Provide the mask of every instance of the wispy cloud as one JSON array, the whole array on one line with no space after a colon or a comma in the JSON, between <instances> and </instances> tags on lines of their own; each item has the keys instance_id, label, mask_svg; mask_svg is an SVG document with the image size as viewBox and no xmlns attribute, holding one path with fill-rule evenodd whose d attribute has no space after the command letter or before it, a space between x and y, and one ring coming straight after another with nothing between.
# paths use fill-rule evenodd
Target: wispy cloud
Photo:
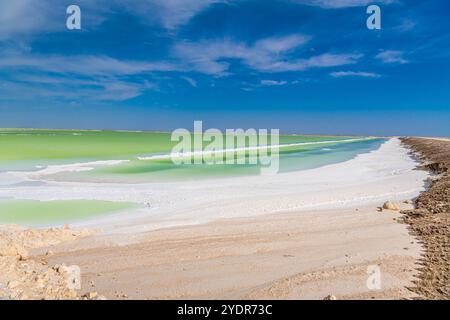
<instances>
[{"instance_id":1,"label":"wispy cloud","mask_svg":"<svg viewBox=\"0 0 450 320\"><path fill-rule=\"evenodd\" d=\"M148 81L145 77L139 77L153 72L179 70L174 66L163 62L149 62L123 61L104 56L64 56L54 55L50 56L18 54L0 57L0 71L11 74L10 80L4 82L5 97L23 98L23 94L14 96L14 92L26 92L29 97L37 95L42 98L53 97L64 99L89 99L97 101L121 101L130 99L138 96L149 90L157 89L157 85Z\"/></svg>"},{"instance_id":2,"label":"wispy cloud","mask_svg":"<svg viewBox=\"0 0 450 320\"><path fill-rule=\"evenodd\" d=\"M404 58L405 52L401 51L393 50L385 50L376 55L376 58L384 62L385 63L392 63L405 64L409 62L409 61Z\"/></svg>"},{"instance_id":3,"label":"wispy cloud","mask_svg":"<svg viewBox=\"0 0 450 320\"><path fill-rule=\"evenodd\" d=\"M180 77L193 87L196 88L198 87L197 81L192 78L185 76Z\"/></svg>"},{"instance_id":4,"label":"wispy cloud","mask_svg":"<svg viewBox=\"0 0 450 320\"><path fill-rule=\"evenodd\" d=\"M249 68L257 71L270 73L283 72L302 71L311 68L329 67L356 63L361 56L360 54L334 54L326 53L302 59L297 59L290 54L309 41L310 37L298 34L292 34L292 35L273 37L261 39L251 44L248 44L227 39L217 40L205 40L197 42L182 42L175 45L172 51L173 56L181 60L195 71L213 75L221 76L228 75L231 64L235 61L238 61Z\"/></svg>"},{"instance_id":5,"label":"wispy cloud","mask_svg":"<svg viewBox=\"0 0 450 320\"><path fill-rule=\"evenodd\" d=\"M299 47L308 41L309 37L302 35L295 34L286 36L266 38L258 41L250 45L228 39L212 40L205 40L197 42L180 42L173 47L172 53L174 57L183 61L189 65L196 71L208 74L221 75L227 74L230 65L230 61L223 61L234 59L241 60L245 64L257 70L261 69L268 63L272 64L277 61L282 54Z\"/></svg>"},{"instance_id":6,"label":"wispy cloud","mask_svg":"<svg viewBox=\"0 0 450 320\"><path fill-rule=\"evenodd\" d=\"M20 69L37 70L46 72L61 73L69 73L81 75L98 76L106 76L129 75L148 72L167 71L172 71L177 70L181 67L165 62L151 62L129 61L120 60L106 56L84 55L71 56L55 55L46 56L40 55L31 55L15 54L17 55L0 56L0 69Z\"/></svg>"},{"instance_id":7,"label":"wispy cloud","mask_svg":"<svg viewBox=\"0 0 450 320\"><path fill-rule=\"evenodd\" d=\"M282 86L288 84L288 82L287 81L267 80L261 80L261 85L266 86Z\"/></svg>"},{"instance_id":8,"label":"wispy cloud","mask_svg":"<svg viewBox=\"0 0 450 320\"><path fill-rule=\"evenodd\" d=\"M96 101L122 101L131 99L139 96L148 90L154 90L158 88L157 84L145 80L141 81L135 81L123 80L112 77L108 77L90 78L86 77L78 78L62 75L39 75L19 74L9 80L4 82L5 97L20 99L30 99L51 97L58 98L62 100L81 100L86 99Z\"/></svg>"},{"instance_id":9,"label":"wispy cloud","mask_svg":"<svg viewBox=\"0 0 450 320\"><path fill-rule=\"evenodd\" d=\"M101 23L109 17L111 12L118 11L125 11L148 23L158 25L169 30L174 30L181 26L186 24L194 17L216 3L228 1L226 0L129 0L125 1L117 0L79 0L75 3L82 8L83 29L88 28L93 28ZM65 30L65 20L66 8L70 3L58 0L12 0L2 2L0 13L0 40L13 39L18 36L30 36L50 32L60 32Z\"/></svg>"},{"instance_id":10,"label":"wispy cloud","mask_svg":"<svg viewBox=\"0 0 450 320\"><path fill-rule=\"evenodd\" d=\"M15 0L13 1L2 1L0 13L0 40L19 40L16 38L30 37L39 34L44 34L50 32L60 32L66 30L65 18L68 2L57 0L43 0L39 1L33 0ZM82 7L82 16L83 26L89 26L89 28L93 28L103 22L112 2L103 0L77 0L76 4Z\"/></svg>"},{"instance_id":11,"label":"wispy cloud","mask_svg":"<svg viewBox=\"0 0 450 320\"><path fill-rule=\"evenodd\" d=\"M62 101L69 101L74 100L79 101L83 100L100 101L122 101L131 99L141 95L148 90L154 90L159 87L155 84L145 80L140 82L126 81L114 78L100 78L96 79L82 78L75 78L63 76L43 76L23 75L21 74L10 80L4 80L0 90L4 98L11 100L21 100L25 99L32 100L37 98L41 99L56 98Z\"/></svg>"},{"instance_id":12,"label":"wispy cloud","mask_svg":"<svg viewBox=\"0 0 450 320\"><path fill-rule=\"evenodd\" d=\"M156 6L160 8L158 11L160 20L163 26L169 29L173 29L179 26L187 23L190 19L206 9L215 3L224 2L219 0L156 0L148 2L154 2Z\"/></svg>"},{"instance_id":13,"label":"wispy cloud","mask_svg":"<svg viewBox=\"0 0 450 320\"><path fill-rule=\"evenodd\" d=\"M0 13L0 40L8 39L19 34L32 32L37 29L44 31L48 31L54 29L54 23L51 23L51 19L52 13L50 4L44 1L22 0L17 0L13 1L8 1L4 3L2 2Z\"/></svg>"},{"instance_id":14,"label":"wispy cloud","mask_svg":"<svg viewBox=\"0 0 450 320\"><path fill-rule=\"evenodd\" d=\"M334 72L330 73L330 75L336 78L349 77L355 77L374 78L380 78L381 76L380 74L368 72L364 72L346 71L341 71L337 72Z\"/></svg>"},{"instance_id":15,"label":"wispy cloud","mask_svg":"<svg viewBox=\"0 0 450 320\"><path fill-rule=\"evenodd\" d=\"M406 32L412 30L417 26L417 22L409 19L404 19L401 23L393 28L394 30L402 32Z\"/></svg>"},{"instance_id":16,"label":"wispy cloud","mask_svg":"<svg viewBox=\"0 0 450 320\"><path fill-rule=\"evenodd\" d=\"M186 24L194 17L216 3L227 2L226 0L128 0L128 1L112 0L117 7L125 7L128 11L150 23L156 23L169 30L174 30L181 26Z\"/></svg>"},{"instance_id":17,"label":"wispy cloud","mask_svg":"<svg viewBox=\"0 0 450 320\"><path fill-rule=\"evenodd\" d=\"M316 6L329 9L353 7L366 6L373 3L388 4L397 2L397 0L381 0L377 1L369 0L290 0L296 3L312 6Z\"/></svg>"}]
</instances>

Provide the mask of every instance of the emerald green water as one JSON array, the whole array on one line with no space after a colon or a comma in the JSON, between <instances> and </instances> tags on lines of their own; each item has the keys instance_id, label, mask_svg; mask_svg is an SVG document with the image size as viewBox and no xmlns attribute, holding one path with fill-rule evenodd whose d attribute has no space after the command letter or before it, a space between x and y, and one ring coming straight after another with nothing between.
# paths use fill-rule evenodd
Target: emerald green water
<instances>
[{"instance_id":1,"label":"emerald green water","mask_svg":"<svg viewBox=\"0 0 450 320\"><path fill-rule=\"evenodd\" d=\"M179 180L193 180L201 178L208 178L227 177L245 175L258 175L261 171L261 165L243 164L223 165L192 164L176 165L169 159L160 159L158 160L133 160L127 163L115 166L98 168L92 171L83 173L72 173L65 175L66 178L74 180L121 182L137 182ZM360 153L368 152L379 147L384 140L382 139L372 139L354 142L331 143L316 145L298 146L280 149L279 162L279 173L286 172L309 169L340 162L352 159Z\"/></svg>"},{"instance_id":2,"label":"emerald green water","mask_svg":"<svg viewBox=\"0 0 450 320\"><path fill-rule=\"evenodd\" d=\"M96 131L0 129L0 223L15 223L29 225L40 225L69 223L87 218L98 217L131 208L137 204L117 202L79 200L53 201L11 200L11 193L6 192L9 196L2 196L2 190L9 191L13 188L40 188L39 183L35 187L28 180L8 182L8 171L35 171L50 165L58 165L107 160L129 160L125 163L111 166L100 166L91 171L77 172L63 172L46 177L63 181L94 182L140 183L162 181L178 181L260 174L261 164L225 164L221 165L195 164L175 165L170 158L139 160L138 156L169 155L176 142L171 142L171 133ZM366 139L355 141L345 141L356 137L311 136L283 135L278 138L281 145L286 144L321 142L321 144L298 145L280 148L279 153L280 166L279 173L314 168L351 159L359 154L377 149L384 141L383 139ZM17 195L13 194L15 199L20 197L20 190Z\"/></svg>"},{"instance_id":3,"label":"emerald green water","mask_svg":"<svg viewBox=\"0 0 450 320\"><path fill-rule=\"evenodd\" d=\"M129 160L129 162L120 165L100 167L88 172L62 173L53 176L61 180L78 181L113 182L146 182L166 180L178 180L256 174L260 172L261 166L252 164L230 164L219 165L195 164L175 165L170 158L165 159L139 160L138 157L156 155L169 154L177 142L171 141L171 133L142 132L55 130L0 129L0 171L23 170L35 170L49 165L66 164L104 160ZM373 150L382 143L383 139L371 139L353 142L341 142L355 137L280 135L279 144L307 143L332 141L325 144L299 145L280 149L280 172L286 172L311 168L347 160L352 158L359 153Z\"/></svg>"},{"instance_id":4,"label":"emerald green water","mask_svg":"<svg viewBox=\"0 0 450 320\"><path fill-rule=\"evenodd\" d=\"M44 201L22 200L0 200L0 223L12 223L26 225L43 225L50 224L67 223L88 218L96 217L120 211L125 209L132 208L134 204L119 202L97 201L79 200L57 201Z\"/></svg>"},{"instance_id":5,"label":"emerald green water","mask_svg":"<svg viewBox=\"0 0 450 320\"><path fill-rule=\"evenodd\" d=\"M172 146L169 133L128 132L108 131L77 131L55 130L28 130L0 129L0 161L14 161L33 160L40 159L44 160L85 159L117 159L114 157L124 158L140 154L167 152Z\"/></svg>"},{"instance_id":6,"label":"emerald green water","mask_svg":"<svg viewBox=\"0 0 450 320\"><path fill-rule=\"evenodd\" d=\"M168 153L177 143L170 140L171 133L161 132L137 132L103 131L57 130L8 129L0 129L0 162L13 161L46 160L89 159L93 160L106 159L127 159L141 155ZM342 140L349 139L349 137L313 136L302 136L282 135L279 142L283 144L301 142L311 142L333 140Z\"/></svg>"}]
</instances>

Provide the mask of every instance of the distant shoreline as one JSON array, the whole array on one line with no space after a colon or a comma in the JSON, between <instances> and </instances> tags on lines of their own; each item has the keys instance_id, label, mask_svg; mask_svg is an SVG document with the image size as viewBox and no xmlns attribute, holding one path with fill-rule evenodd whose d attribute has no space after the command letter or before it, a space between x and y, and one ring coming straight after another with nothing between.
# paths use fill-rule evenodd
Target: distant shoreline
<instances>
[{"instance_id":1,"label":"distant shoreline","mask_svg":"<svg viewBox=\"0 0 450 320\"><path fill-rule=\"evenodd\" d=\"M25 130L36 131L64 131L95 132L113 132L136 133L162 133L169 134L173 131L167 130L137 130L115 129L82 129L70 128L66 129L62 128L10 128L4 127L6 128L0 128L0 131L3 130L7 131L10 130L27 131ZM280 135L287 136L325 137L356 137L379 138L401 138L401 135L394 135L390 136L363 134L358 135L354 134L346 134L338 133L340 134L306 133L285 133L281 132ZM450 137L426 136L418 136L415 138L432 139L445 140L449 140ZM193 131L187 130L192 133Z\"/></svg>"},{"instance_id":2,"label":"distant shoreline","mask_svg":"<svg viewBox=\"0 0 450 320\"><path fill-rule=\"evenodd\" d=\"M76 129L72 128L68 129L63 129L57 128L59 129L43 128L0 128L0 131L3 130L7 131L10 130L27 131L25 130L34 131L65 131L72 132L70 131L87 132L113 132L136 133L162 133L169 134L173 131L155 130L132 130L110 129ZM315 134L307 133L309 134L297 133L280 133L280 135L287 136L291 136L324 137L356 137L379 138L391 138L395 136L377 136L371 135L339 134ZM191 133L193 132L187 128Z\"/></svg>"}]
</instances>

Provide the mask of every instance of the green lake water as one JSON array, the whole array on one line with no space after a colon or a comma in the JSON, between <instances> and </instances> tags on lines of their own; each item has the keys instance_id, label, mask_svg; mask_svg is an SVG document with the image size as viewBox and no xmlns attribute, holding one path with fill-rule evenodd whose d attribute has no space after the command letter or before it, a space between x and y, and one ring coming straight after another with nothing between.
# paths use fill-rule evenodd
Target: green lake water
<instances>
[{"instance_id":1,"label":"green lake water","mask_svg":"<svg viewBox=\"0 0 450 320\"><path fill-rule=\"evenodd\" d=\"M0 200L0 223L9 224L37 225L58 224L68 223L88 218L97 217L126 209L133 208L134 204L119 202L97 201L79 200L57 201L44 201L22 200Z\"/></svg>"},{"instance_id":2,"label":"green lake water","mask_svg":"<svg viewBox=\"0 0 450 320\"><path fill-rule=\"evenodd\" d=\"M146 160L139 160L138 157L169 154L177 142L170 141L171 133L99 131L44 130L0 129L0 223L15 223L29 225L40 225L68 223L94 217L102 216L132 208L137 204L103 201L74 200L66 201L42 201L20 200L20 194L12 200L2 196L2 188L15 188L2 180L9 171L37 171L49 165L59 165L108 160L128 160L128 162L117 165L96 167L94 170L82 172L65 172L47 177L63 181L94 182L137 183L192 180L247 175L258 175L262 166L258 164L225 164L221 165L195 164L175 165L170 158ZM322 143L291 146L280 148L280 165L279 172L286 172L309 169L349 160L360 154L377 149L385 140L372 138L355 141L345 141L356 137L281 135L278 140L281 145L317 142ZM30 181L22 181L26 186ZM39 188L38 184L43 182L37 182L35 188Z\"/></svg>"},{"instance_id":3,"label":"green lake water","mask_svg":"<svg viewBox=\"0 0 450 320\"><path fill-rule=\"evenodd\" d=\"M106 160L129 160L129 162L120 165L100 167L88 172L64 173L56 175L57 179L75 181L116 182L147 182L167 180L177 180L259 174L261 166L252 164L214 165L201 164L197 165L174 165L170 159L138 160L138 157L156 155L169 154L177 142L170 141L171 133L102 131L46 130L32 130L0 129L0 171L23 170L35 170L49 165L53 165ZM331 141L330 143L302 145L280 149L280 172L285 172L308 169L351 159L360 153L375 149L385 140L381 139L370 139L352 142L339 142L356 137L281 135L278 140L280 144L306 143Z\"/></svg>"}]
</instances>

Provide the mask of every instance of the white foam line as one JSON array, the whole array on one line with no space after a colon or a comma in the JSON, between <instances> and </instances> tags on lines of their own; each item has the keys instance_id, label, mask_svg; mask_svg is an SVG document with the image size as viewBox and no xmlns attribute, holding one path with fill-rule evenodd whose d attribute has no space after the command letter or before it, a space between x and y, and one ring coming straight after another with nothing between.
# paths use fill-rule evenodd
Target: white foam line
<instances>
[{"instance_id":1,"label":"white foam line","mask_svg":"<svg viewBox=\"0 0 450 320\"><path fill-rule=\"evenodd\" d=\"M299 146L312 145L323 144L336 143L351 142L369 140L373 138L359 138L357 139L350 139L334 141L329 141L307 142L286 144L272 145L257 146L236 148L231 148L218 150L202 151L198 151L179 153L173 153L160 155L156 155L144 157L138 157L139 160L156 160L169 159L189 157L203 155L203 156L231 152L250 151L254 151L262 149L277 149Z\"/></svg>"},{"instance_id":2,"label":"white foam line","mask_svg":"<svg viewBox=\"0 0 450 320\"><path fill-rule=\"evenodd\" d=\"M106 161L97 161L82 163L78 163L63 165L50 165L43 169L36 171L30 171L22 172L12 171L8 173L18 177L26 178L30 178L34 179L42 176L56 174L66 172L79 172L90 171L94 169L99 166L111 166L129 162L129 160L110 160ZM39 166L36 167L39 168Z\"/></svg>"},{"instance_id":3,"label":"white foam line","mask_svg":"<svg viewBox=\"0 0 450 320\"><path fill-rule=\"evenodd\" d=\"M23 179L38 179L44 176L68 172L82 172L91 171L100 166L113 166L131 161L129 160L109 160L105 161L96 161L81 163L76 163L64 165L50 165L42 169L39 165L35 167L41 170L24 172L16 171L7 172ZM286 144L271 146L270 145L238 148L232 148L220 150L202 151L198 151L183 153L175 153L159 155L155 155L146 157L138 157L139 160L153 160L170 159L188 157L202 155L210 155L220 153L258 150L268 148L274 149L275 148L285 148L297 146L337 143L360 141L371 139L372 138L358 138L356 139L350 139L334 141L327 141L309 142Z\"/></svg>"}]
</instances>

